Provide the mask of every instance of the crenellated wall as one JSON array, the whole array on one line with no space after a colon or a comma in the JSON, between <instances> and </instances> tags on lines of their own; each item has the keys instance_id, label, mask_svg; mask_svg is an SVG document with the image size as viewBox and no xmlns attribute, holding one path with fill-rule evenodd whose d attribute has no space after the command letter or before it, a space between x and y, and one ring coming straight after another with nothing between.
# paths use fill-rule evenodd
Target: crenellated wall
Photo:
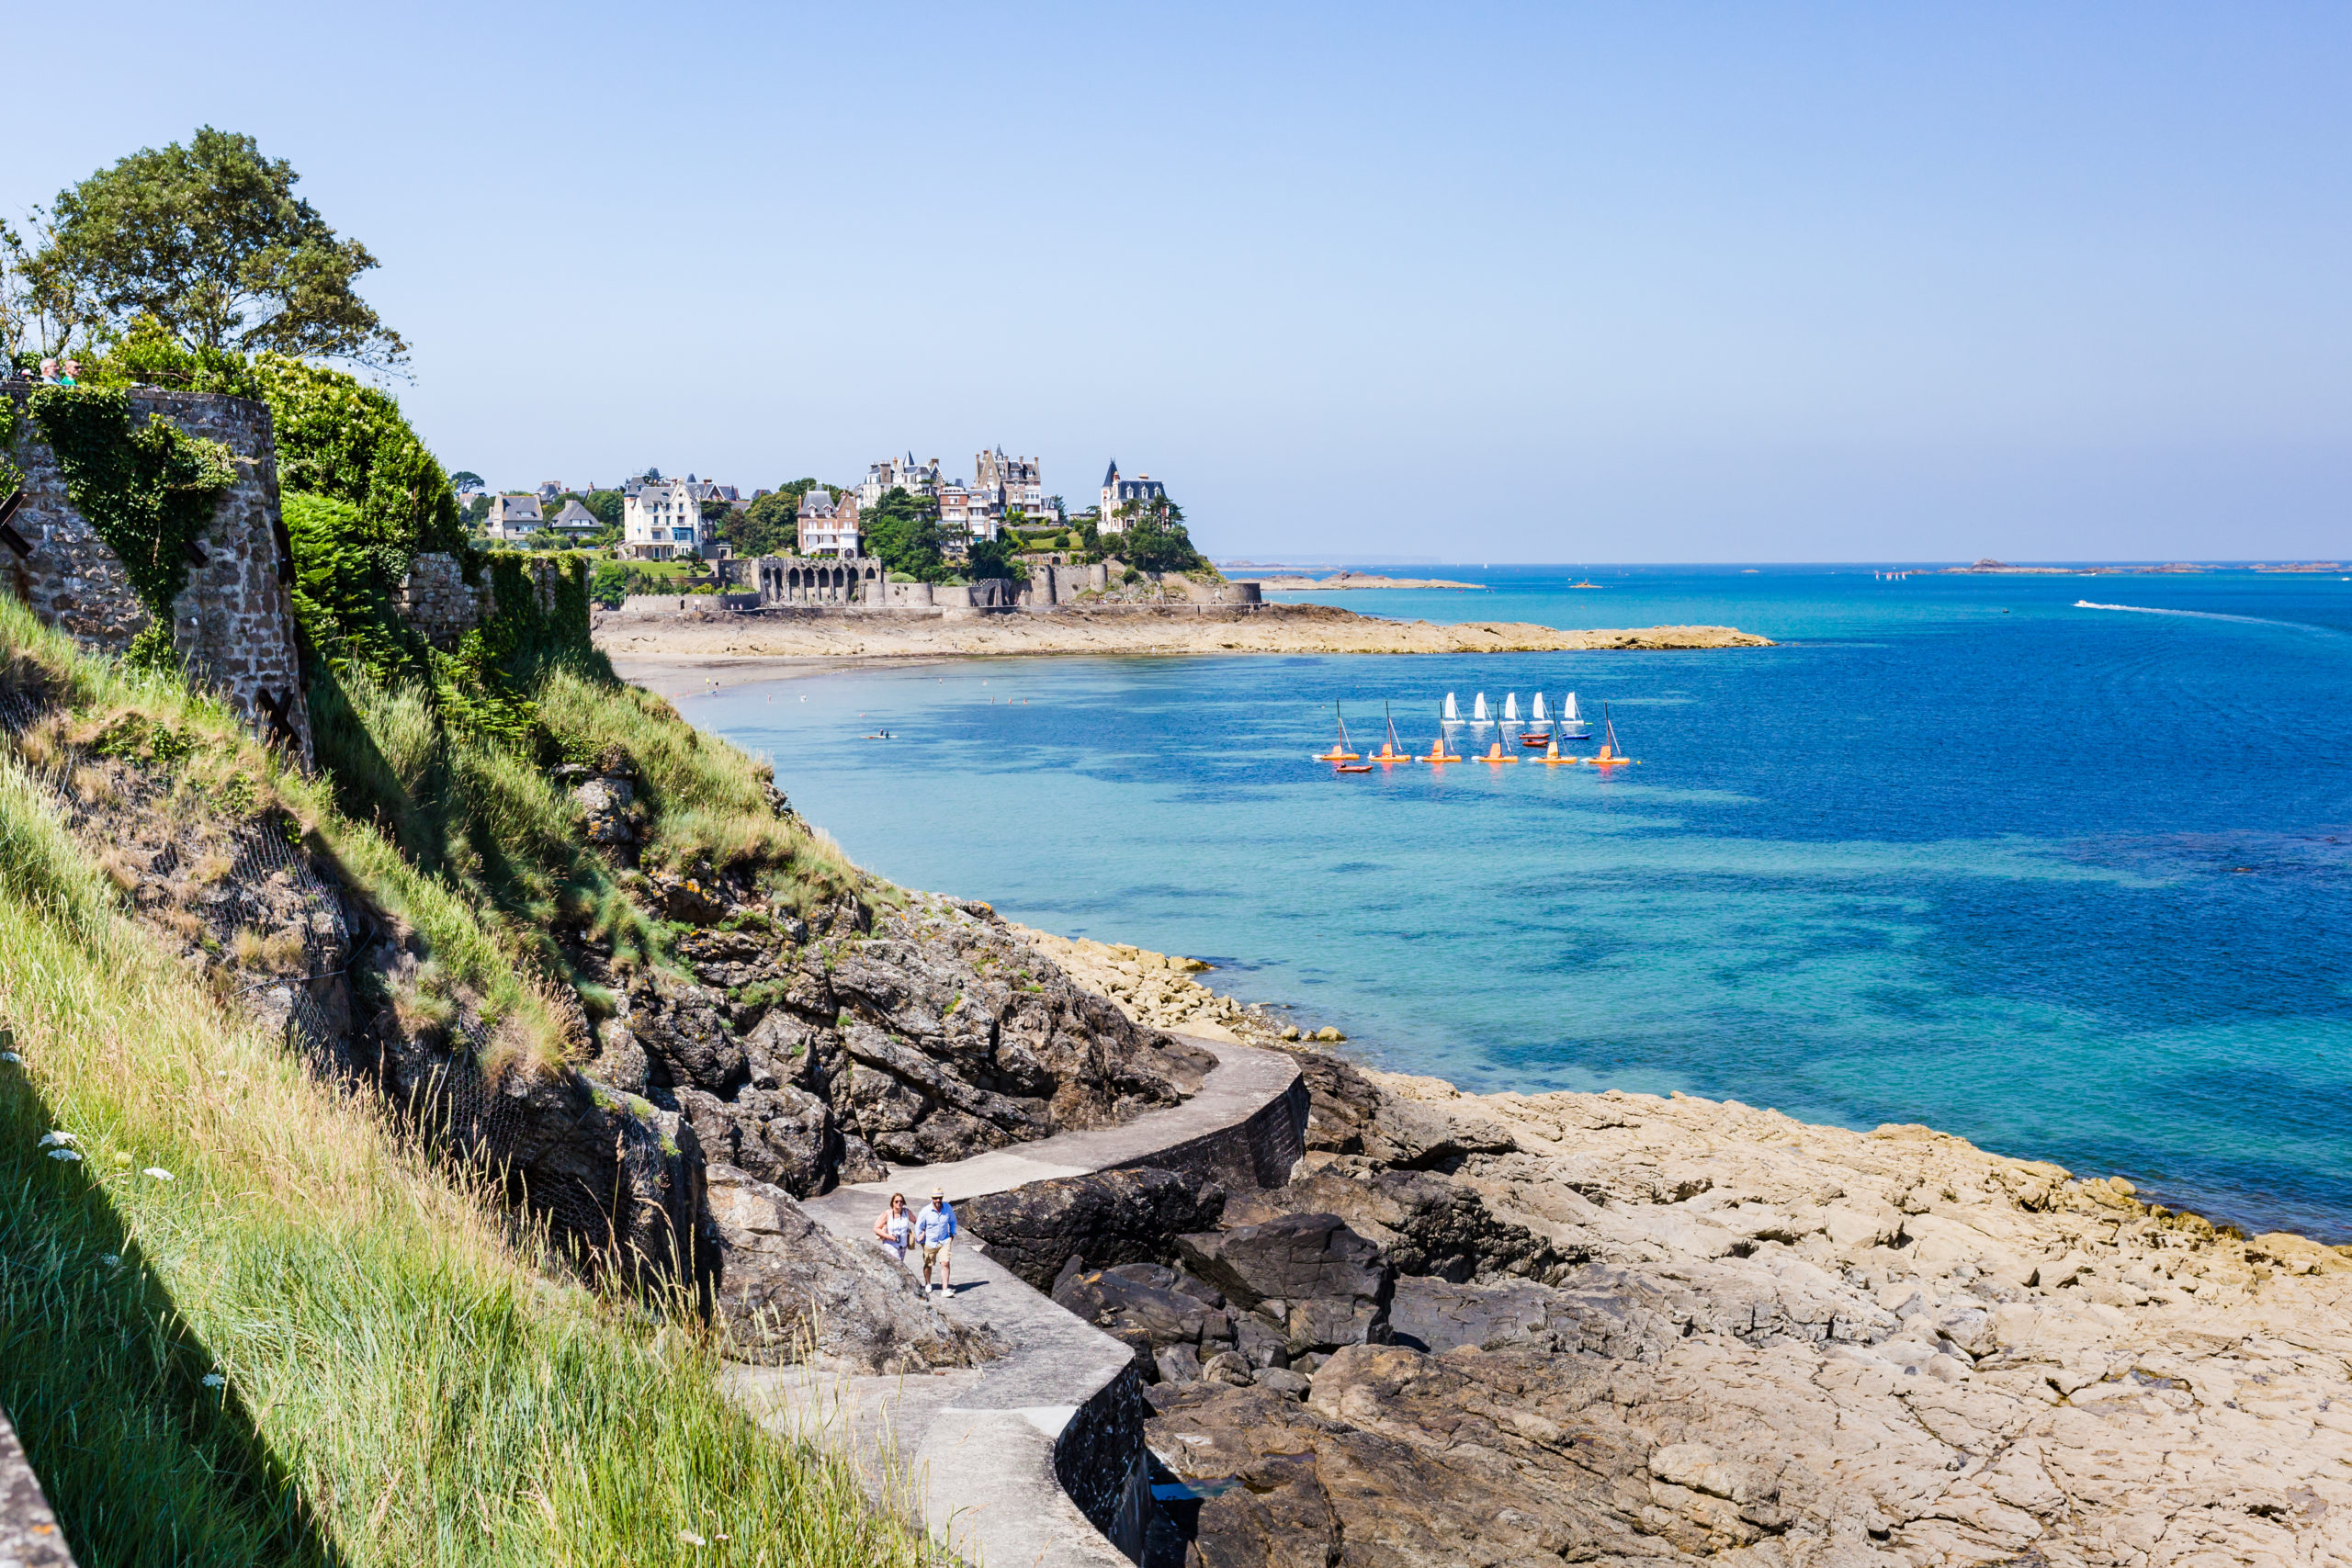
<instances>
[{"instance_id":1,"label":"crenellated wall","mask_svg":"<svg viewBox=\"0 0 2352 1568\"><path fill-rule=\"evenodd\" d=\"M194 674L221 692L261 736L289 742L307 762L313 752L290 594L293 570L288 538L281 520L270 413L262 402L217 395L139 389L130 395L136 420L164 419L188 434L221 442L233 453L237 476L191 554L187 580L173 606L173 643ZM0 392L18 406L13 459L26 475L20 502L0 528L0 589L26 601L43 621L65 630L86 647L119 653L151 621L117 555L72 505L55 457L26 413L33 386L17 377L0 380Z\"/></svg>"}]
</instances>

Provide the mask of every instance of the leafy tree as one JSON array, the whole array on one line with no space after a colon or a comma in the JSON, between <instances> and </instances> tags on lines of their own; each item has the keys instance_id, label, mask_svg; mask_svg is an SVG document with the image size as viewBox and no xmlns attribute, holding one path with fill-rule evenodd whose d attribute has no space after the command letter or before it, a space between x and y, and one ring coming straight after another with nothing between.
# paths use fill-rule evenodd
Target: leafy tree
<instances>
[{"instance_id":1,"label":"leafy tree","mask_svg":"<svg viewBox=\"0 0 2352 1568\"><path fill-rule=\"evenodd\" d=\"M609 529L619 529L624 524L626 493L617 490L595 490L580 496L581 503Z\"/></svg>"},{"instance_id":2,"label":"leafy tree","mask_svg":"<svg viewBox=\"0 0 2352 1568\"><path fill-rule=\"evenodd\" d=\"M945 539L935 498L916 496L901 489L889 491L874 506L861 511L862 548L883 562L888 570L923 582L944 582L953 573L945 559Z\"/></svg>"},{"instance_id":3,"label":"leafy tree","mask_svg":"<svg viewBox=\"0 0 2352 1568\"><path fill-rule=\"evenodd\" d=\"M1152 571L1193 571L1211 566L1190 541L1181 508L1163 495L1123 502L1114 514L1125 524L1125 532L1101 546L1142 570Z\"/></svg>"},{"instance_id":4,"label":"leafy tree","mask_svg":"<svg viewBox=\"0 0 2352 1568\"><path fill-rule=\"evenodd\" d=\"M404 362L407 345L353 289L354 279L379 264L359 242L341 239L312 207L292 194L299 176L287 161L265 159L253 138L204 127L188 143L140 151L59 194L51 211L48 242L28 265L30 277L51 299L75 295L90 299L109 323L121 324L145 314L190 350L259 352L342 359L381 367Z\"/></svg>"},{"instance_id":5,"label":"leafy tree","mask_svg":"<svg viewBox=\"0 0 2352 1568\"><path fill-rule=\"evenodd\" d=\"M449 476L453 490L460 491L483 491L487 485L481 476L469 470L460 470Z\"/></svg>"},{"instance_id":6,"label":"leafy tree","mask_svg":"<svg viewBox=\"0 0 2352 1568\"><path fill-rule=\"evenodd\" d=\"M969 545L966 565L968 575L975 580L991 578L1011 579L1019 583L1028 581L1028 569L1016 553L1022 547L1020 541L1008 535L1001 534L995 540L973 540Z\"/></svg>"},{"instance_id":7,"label":"leafy tree","mask_svg":"<svg viewBox=\"0 0 2352 1568\"><path fill-rule=\"evenodd\" d=\"M723 536L738 556L753 557L763 555L792 556L798 552L797 513L802 498L819 484L812 477L785 482L773 491L753 500L748 508L722 524ZM846 491L826 485L828 492L837 500Z\"/></svg>"},{"instance_id":8,"label":"leafy tree","mask_svg":"<svg viewBox=\"0 0 2352 1568\"><path fill-rule=\"evenodd\" d=\"M0 222L0 354L5 354L12 368L34 369L41 358L62 356L78 346L85 346L102 314L78 277L66 270L37 265L40 253L47 248L48 233L44 213L38 207L32 210L37 245L29 249L24 238L5 222Z\"/></svg>"}]
</instances>

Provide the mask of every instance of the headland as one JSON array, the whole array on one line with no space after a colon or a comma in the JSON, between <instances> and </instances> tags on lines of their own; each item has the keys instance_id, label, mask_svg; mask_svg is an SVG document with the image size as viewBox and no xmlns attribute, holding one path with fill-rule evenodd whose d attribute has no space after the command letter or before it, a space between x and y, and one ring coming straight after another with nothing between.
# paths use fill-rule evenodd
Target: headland
<instances>
[{"instance_id":1,"label":"headland","mask_svg":"<svg viewBox=\"0 0 2352 1568\"><path fill-rule=\"evenodd\" d=\"M633 668L648 661L771 660L874 660L1023 655L1386 654L1566 651L1601 649L1710 649L1770 647L1768 639L1723 626L1565 630L1527 623L1471 622L1453 624L1381 619L1320 604L1063 607L1051 611L923 615L846 605L750 613L714 609L709 615L596 616L594 641L610 658Z\"/></svg>"},{"instance_id":2,"label":"headland","mask_svg":"<svg viewBox=\"0 0 2352 1568\"><path fill-rule=\"evenodd\" d=\"M1314 578L1294 573L1256 579L1261 589L1267 592L1317 592L1365 589L1450 590L1485 591L1487 584L1439 579L1396 578L1342 570L1327 577Z\"/></svg>"}]
</instances>

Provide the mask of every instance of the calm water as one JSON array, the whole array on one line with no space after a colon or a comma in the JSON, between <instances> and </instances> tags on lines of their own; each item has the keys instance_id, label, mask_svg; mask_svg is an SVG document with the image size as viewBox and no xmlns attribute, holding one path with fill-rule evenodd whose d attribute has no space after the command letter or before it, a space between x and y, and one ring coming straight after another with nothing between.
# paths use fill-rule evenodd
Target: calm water
<instances>
[{"instance_id":1,"label":"calm water","mask_svg":"<svg viewBox=\"0 0 2352 1568\"><path fill-rule=\"evenodd\" d=\"M2169 1201L2246 1224L2352 1241L2352 589L2335 576L1872 580L1867 570L1593 570L1602 591L1569 592L1564 568L1436 569L1497 585L1490 594L1357 592L1329 596L1365 613L1586 626L1721 622L1784 640L1777 649L1709 653L990 661L823 675L688 699L689 716L775 759L783 786L859 861L902 883L986 898L1023 922L1212 959L1221 989L1297 1007L1301 1025L1338 1024L1375 1062L1484 1089L1618 1087L1733 1098L1852 1127L1919 1121L2007 1153L2128 1176ZM1540 689L1610 708L1638 769L1414 768L1343 779L1306 759L1329 741L1333 700L1376 743L1383 702L1424 750L1442 695ZM892 745L856 739L882 723L905 739Z\"/></svg>"}]
</instances>

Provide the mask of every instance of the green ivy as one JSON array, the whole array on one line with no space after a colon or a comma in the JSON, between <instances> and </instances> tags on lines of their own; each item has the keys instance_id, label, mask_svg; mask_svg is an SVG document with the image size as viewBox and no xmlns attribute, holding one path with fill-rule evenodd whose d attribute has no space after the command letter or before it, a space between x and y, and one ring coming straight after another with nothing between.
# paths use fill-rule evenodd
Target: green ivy
<instances>
[{"instance_id":1,"label":"green ivy","mask_svg":"<svg viewBox=\"0 0 2352 1568\"><path fill-rule=\"evenodd\" d=\"M137 423L127 393L119 389L43 387L31 399L32 420L56 457L71 502L119 559L154 624L134 647L133 654L168 652L175 603L186 582L193 547L213 517L220 499L237 479L231 450L217 442L189 435L162 418Z\"/></svg>"},{"instance_id":2,"label":"green ivy","mask_svg":"<svg viewBox=\"0 0 2352 1568\"><path fill-rule=\"evenodd\" d=\"M14 395L0 395L0 502L21 490L25 479L22 470L13 459L19 414Z\"/></svg>"}]
</instances>

